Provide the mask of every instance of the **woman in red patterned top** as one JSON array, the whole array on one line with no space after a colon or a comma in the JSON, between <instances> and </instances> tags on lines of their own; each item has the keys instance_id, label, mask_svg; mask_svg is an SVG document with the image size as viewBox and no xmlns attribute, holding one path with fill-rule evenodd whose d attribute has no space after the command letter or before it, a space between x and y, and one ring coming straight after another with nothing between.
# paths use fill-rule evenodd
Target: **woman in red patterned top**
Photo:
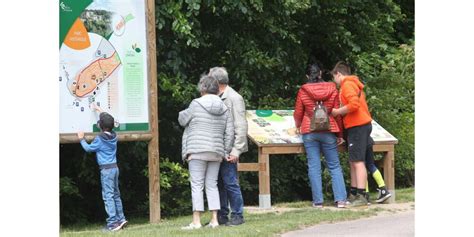
<instances>
[{"instance_id":1,"label":"woman in red patterned top","mask_svg":"<svg viewBox=\"0 0 474 237\"><path fill-rule=\"evenodd\" d=\"M337 146L344 142L342 135L343 130L342 123L342 118L339 116L335 117L329 116L330 120L330 127L328 131L310 132L310 122L313 115L313 110L317 101L322 101L330 116L332 108L339 108L339 97L336 85L332 82L325 82L322 78L322 72L320 68L317 64L312 64L307 67L306 74L308 82L301 87L298 92L295 105L294 118L297 130L302 136L308 160L308 172L312 193L313 207L322 208L323 200L321 173L321 168L320 153L323 152L332 180L332 187L334 195L334 200L337 207L341 208L345 207L347 197L343 175L338 156Z\"/></svg>"}]
</instances>

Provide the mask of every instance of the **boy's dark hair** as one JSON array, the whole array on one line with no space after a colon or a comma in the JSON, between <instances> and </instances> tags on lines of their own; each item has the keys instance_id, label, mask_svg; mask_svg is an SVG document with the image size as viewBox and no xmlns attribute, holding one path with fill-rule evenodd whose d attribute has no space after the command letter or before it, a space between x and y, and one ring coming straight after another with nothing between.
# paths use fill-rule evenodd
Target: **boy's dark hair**
<instances>
[{"instance_id":1,"label":"boy's dark hair","mask_svg":"<svg viewBox=\"0 0 474 237\"><path fill-rule=\"evenodd\" d=\"M109 131L110 133L114 127L114 118L109 114L105 112L101 112L99 116L99 121L97 122L97 126L104 131Z\"/></svg>"},{"instance_id":2,"label":"boy's dark hair","mask_svg":"<svg viewBox=\"0 0 474 237\"><path fill-rule=\"evenodd\" d=\"M331 72L331 74L335 75L336 74L339 72L340 73L343 75L348 76L346 75L351 75L351 71L350 66L346 63L342 61L338 61Z\"/></svg>"}]
</instances>

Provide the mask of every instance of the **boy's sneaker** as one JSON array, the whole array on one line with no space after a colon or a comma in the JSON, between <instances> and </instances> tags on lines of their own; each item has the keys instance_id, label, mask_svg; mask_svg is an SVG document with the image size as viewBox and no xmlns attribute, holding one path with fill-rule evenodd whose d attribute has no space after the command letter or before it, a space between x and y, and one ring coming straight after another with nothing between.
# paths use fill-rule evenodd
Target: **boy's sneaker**
<instances>
[{"instance_id":1,"label":"boy's sneaker","mask_svg":"<svg viewBox=\"0 0 474 237\"><path fill-rule=\"evenodd\" d=\"M125 228L128 223L128 221L126 220L122 220L124 221L119 222L120 229L121 229Z\"/></svg>"},{"instance_id":2,"label":"boy's sneaker","mask_svg":"<svg viewBox=\"0 0 474 237\"><path fill-rule=\"evenodd\" d=\"M218 216L218 224L221 225L226 225L229 221L228 217L226 216Z\"/></svg>"},{"instance_id":3,"label":"boy's sneaker","mask_svg":"<svg viewBox=\"0 0 474 237\"><path fill-rule=\"evenodd\" d=\"M365 195L367 201L367 205L371 205L370 198L370 196L368 192L366 192Z\"/></svg>"},{"instance_id":4,"label":"boy's sneaker","mask_svg":"<svg viewBox=\"0 0 474 237\"><path fill-rule=\"evenodd\" d=\"M312 203L312 207L314 208L318 208L319 209L323 208L323 204L321 203Z\"/></svg>"},{"instance_id":5,"label":"boy's sneaker","mask_svg":"<svg viewBox=\"0 0 474 237\"><path fill-rule=\"evenodd\" d=\"M358 194L357 193L356 199L352 202L351 203L350 207L359 207L363 208L368 206L368 202L365 196L366 195Z\"/></svg>"},{"instance_id":6,"label":"boy's sneaker","mask_svg":"<svg viewBox=\"0 0 474 237\"><path fill-rule=\"evenodd\" d=\"M384 187L377 190L379 191L378 198L376 200L377 203L381 203L385 201L393 195Z\"/></svg>"},{"instance_id":7,"label":"boy's sneaker","mask_svg":"<svg viewBox=\"0 0 474 237\"><path fill-rule=\"evenodd\" d=\"M350 192L346 202L346 205L350 205L356 198L356 195L354 195L351 193Z\"/></svg>"},{"instance_id":8,"label":"boy's sneaker","mask_svg":"<svg viewBox=\"0 0 474 237\"><path fill-rule=\"evenodd\" d=\"M226 223L226 226L235 226L240 225L244 223L245 223L243 217L237 216L233 216L230 221Z\"/></svg>"}]
</instances>

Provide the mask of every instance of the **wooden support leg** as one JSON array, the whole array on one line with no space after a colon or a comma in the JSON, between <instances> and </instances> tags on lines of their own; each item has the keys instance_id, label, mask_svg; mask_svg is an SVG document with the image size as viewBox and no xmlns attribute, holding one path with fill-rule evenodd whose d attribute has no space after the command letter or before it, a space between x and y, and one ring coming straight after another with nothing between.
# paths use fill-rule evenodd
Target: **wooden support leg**
<instances>
[{"instance_id":1,"label":"wooden support leg","mask_svg":"<svg viewBox=\"0 0 474 237\"><path fill-rule=\"evenodd\" d=\"M147 38L149 39L147 49L148 53L149 91L148 93L149 97L149 108L150 118L149 123L151 127L150 130L153 138L150 141L148 145L148 158L149 180L149 200L150 222L153 223L157 223L161 220L160 207L160 176L159 153L159 131L158 123L159 125L158 112L158 87L156 45L155 38L156 40L156 32L155 5L155 1L150 1L146 0L147 20L146 18L147 26Z\"/></svg>"},{"instance_id":2,"label":"wooden support leg","mask_svg":"<svg viewBox=\"0 0 474 237\"><path fill-rule=\"evenodd\" d=\"M270 183L270 179L269 158L269 154L263 154L261 148L259 148L258 157L258 161L259 165L263 168L259 170L259 207L264 209L268 209L271 208L271 204Z\"/></svg>"},{"instance_id":3,"label":"wooden support leg","mask_svg":"<svg viewBox=\"0 0 474 237\"><path fill-rule=\"evenodd\" d=\"M150 142L148 146L148 158L149 180L149 201L150 223L157 223L161 220L160 211L160 175L159 168L158 145L157 138L153 138Z\"/></svg>"},{"instance_id":4,"label":"wooden support leg","mask_svg":"<svg viewBox=\"0 0 474 237\"><path fill-rule=\"evenodd\" d=\"M392 151L389 151L385 153L384 162L383 160L384 177L386 185L387 188L392 195L388 201L386 202L390 203L394 203L395 201L395 173L394 156L394 152L392 148Z\"/></svg>"}]
</instances>

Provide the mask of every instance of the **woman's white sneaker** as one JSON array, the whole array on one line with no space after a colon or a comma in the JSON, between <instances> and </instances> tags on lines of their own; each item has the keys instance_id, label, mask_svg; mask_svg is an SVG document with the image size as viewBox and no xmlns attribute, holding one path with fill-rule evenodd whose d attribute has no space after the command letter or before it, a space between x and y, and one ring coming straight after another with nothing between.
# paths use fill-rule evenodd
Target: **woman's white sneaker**
<instances>
[{"instance_id":1,"label":"woman's white sneaker","mask_svg":"<svg viewBox=\"0 0 474 237\"><path fill-rule=\"evenodd\" d=\"M209 224L205 226L208 228L216 228L220 225L217 223L209 223Z\"/></svg>"},{"instance_id":2,"label":"woman's white sneaker","mask_svg":"<svg viewBox=\"0 0 474 237\"><path fill-rule=\"evenodd\" d=\"M191 223L187 226L181 227L181 230L188 230L199 229L203 226L201 224L197 224Z\"/></svg>"}]
</instances>

